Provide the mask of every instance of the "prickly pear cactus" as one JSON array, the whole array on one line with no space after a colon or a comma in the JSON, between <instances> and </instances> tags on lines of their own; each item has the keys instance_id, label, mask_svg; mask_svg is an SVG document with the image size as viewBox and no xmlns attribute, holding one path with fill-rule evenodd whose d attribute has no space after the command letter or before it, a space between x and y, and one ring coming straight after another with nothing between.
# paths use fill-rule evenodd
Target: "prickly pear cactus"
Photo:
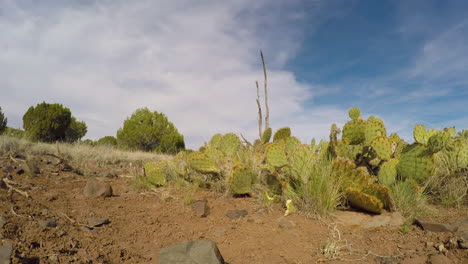
<instances>
[{"instance_id":1,"label":"prickly pear cactus","mask_svg":"<svg viewBox=\"0 0 468 264\"><path fill-rule=\"evenodd\" d=\"M153 162L149 162L145 164L144 169L145 175L149 182L154 185L157 186L162 186L166 184L165 166L166 166L165 162L158 162L160 163Z\"/></svg>"},{"instance_id":2,"label":"prickly pear cactus","mask_svg":"<svg viewBox=\"0 0 468 264\"><path fill-rule=\"evenodd\" d=\"M395 206L390 196L390 190L385 186L375 183L375 179L371 176L365 167L357 167L352 161L342 158L336 158L332 164L332 170L335 177L341 177L342 183L346 188L344 191L346 197L352 206L361 209L376 213L381 213L382 209L394 210Z\"/></svg>"},{"instance_id":3,"label":"prickly pear cactus","mask_svg":"<svg viewBox=\"0 0 468 264\"><path fill-rule=\"evenodd\" d=\"M309 178L312 172L314 161L318 158L312 152L310 146L301 144L296 147L289 155L290 174L294 179L299 180L305 183Z\"/></svg>"},{"instance_id":4,"label":"prickly pear cactus","mask_svg":"<svg viewBox=\"0 0 468 264\"><path fill-rule=\"evenodd\" d=\"M399 176L404 179L412 179L419 183L423 183L433 172L435 167L434 158L426 146L418 143L413 144L408 146L404 149L402 155L401 153L400 161L397 166L397 171Z\"/></svg>"},{"instance_id":5,"label":"prickly pear cactus","mask_svg":"<svg viewBox=\"0 0 468 264\"><path fill-rule=\"evenodd\" d=\"M219 173L219 172L216 166L215 161L209 158L204 154L199 152L195 152L188 155L187 160L189 167L196 171L196 172L208 174L215 174Z\"/></svg>"},{"instance_id":6,"label":"prickly pear cactus","mask_svg":"<svg viewBox=\"0 0 468 264\"><path fill-rule=\"evenodd\" d=\"M351 187L356 189L361 190L373 182L366 168L360 167L356 168L356 166L354 162L348 159L344 158L336 158L332 163L332 169L335 176L341 178L343 181L343 186Z\"/></svg>"},{"instance_id":7,"label":"prickly pear cactus","mask_svg":"<svg viewBox=\"0 0 468 264\"><path fill-rule=\"evenodd\" d=\"M277 142L278 141L286 138L291 136L291 131L289 127L284 127L279 129L278 129L274 135L273 140L273 142Z\"/></svg>"},{"instance_id":8,"label":"prickly pear cactus","mask_svg":"<svg viewBox=\"0 0 468 264\"><path fill-rule=\"evenodd\" d=\"M356 120L361 118L361 112L359 108L350 108L348 112L349 116L352 120Z\"/></svg>"},{"instance_id":9,"label":"prickly pear cactus","mask_svg":"<svg viewBox=\"0 0 468 264\"><path fill-rule=\"evenodd\" d=\"M378 199L382 202L383 206L383 208L393 212L396 208L395 209L395 204L391 196L389 188L383 185L375 183L374 183L364 188L363 192L366 194L375 196Z\"/></svg>"},{"instance_id":10,"label":"prickly pear cactus","mask_svg":"<svg viewBox=\"0 0 468 264\"><path fill-rule=\"evenodd\" d=\"M395 183L397 175L397 166L399 162L399 158L393 158L383 163L379 169L378 175L379 183L380 183L388 187Z\"/></svg>"},{"instance_id":11,"label":"prickly pear cactus","mask_svg":"<svg viewBox=\"0 0 468 264\"><path fill-rule=\"evenodd\" d=\"M372 115L370 115L367 120L369 122L376 122L382 124L380 125L384 125L384 122L380 119Z\"/></svg>"},{"instance_id":12,"label":"prickly pear cactus","mask_svg":"<svg viewBox=\"0 0 468 264\"><path fill-rule=\"evenodd\" d=\"M376 153L379 159L384 160L388 160L391 158L392 154L392 145L389 139L386 138L382 136L380 136L373 139L370 145L372 148Z\"/></svg>"},{"instance_id":13,"label":"prickly pear cactus","mask_svg":"<svg viewBox=\"0 0 468 264\"><path fill-rule=\"evenodd\" d=\"M234 167L232 174L230 177L229 184L229 188L232 193L238 195L247 194L251 193L252 189L252 184L256 176L254 172L248 167L244 165L238 165Z\"/></svg>"},{"instance_id":14,"label":"prickly pear cactus","mask_svg":"<svg viewBox=\"0 0 468 264\"><path fill-rule=\"evenodd\" d=\"M261 142L264 144L268 143L270 140L272 135L272 131L271 127L268 127L263 133L261 138Z\"/></svg>"},{"instance_id":15,"label":"prickly pear cactus","mask_svg":"<svg viewBox=\"0 0 468 264\"><path fill-rule=\"evenodd\" d=\"M351 160L355 160L356 157L361 150L361 146L359 145L351 145L349 144L349 140L345 139L342 139L337 141L335 152L337 156L346 158Z\"/></svg>"},{"instance_id":16,"label":"prickly pear cactus","mask_svg":"<svg viewBox=\"0 0 468 264\"><path fill-rule=\"evenodd\" d=\"M430 137L428 141L427 145L431 153L436 153L446 148L448 144L450 137L450 136L448 133L444 132L438 132Z\"/></svg>"},{"instance_id":17,"label":"prickly pear cactus","mask_svg":"<svg viewBox=\"0 0 468 264\"><path fill-rule=\"evenodd\" d=\"M383 209L383 203L376 197L375 196L366 194L359 190L352 188L346 188L345 191L345 196L351 206L366 211L378 214L382 213Z\"/></svg>"},{"instance_id":18,"label":"prickly pear cactus","mask_svg":"<svg viewBox=\"0 0 468 264\"><path fill-rule=\"evenodd\" d=\"M413 135L416 142L422 144L427 144L430 137L440 132L438 131L433 129L427 130L426 129L424 125L415 125L413 132Z\"/></svg>"},{"instance_id":19,"label":"prickly pear cactus","mask_svg":"<svg viewBox=\"0 0 468 264\"><path fill-rule=\"evenodd\" d=\"M272 143L271 145L267 146L266 155L266 160L267 164L273 166L277 168L280 168L285 166L289 163L288 162L285 150L285 146L284 144L276 143Z\"/></svg>"},{"instance_id":20,"label":"prickly pear cactus","mask_svg":"<svg viewBox=\"0 0 468 264\"><path fill-rule=\"evenodd\" d=\"M236 134L232 133L229 133L224 135L221 139L221 140L219 148L225 155L233 155L238 151L241 144L240 140Z\"/></svg>"},{"instance_id":21,"label":"prickly pear cactus","mask_svg":"<svg viewBox=\"0 0 468 264\"><path fill-rule=\"evenodd\" d=\"M211 139L209 143L210 146L214 148L218 148L220 146L221 140L223 136L220 134L215 134Z\"/></svg>"},{"instance_id":22,"label":"prickly pear cactus","mask_svg":"<svg viewBox=\"0 0 468 264\"><path fill-rule=\"evenodd\" d=\"M284 139L285 143L285 148L287 155L288 155L293 152L296 148L297 146L301 145L301 143L299 139L293 136L291 136Z\"/></svg>"},{"instance_id":23,"label":"prickly pear cactus","mask_svg":"<svg viewBox=\"0 0 468 264\"><path fill-rule=\"evenodd\" d=\"M349 140L349 144L355 145L360 144L365 141L365 133L366 121L360 119L356 119L348 122L344 125L343 130L342 139L346 139Z\"/></svg>"},{"instance_id":24,"label":"prickly pear cactus","mask_svg":"<svg viewBox=\"0 0 468 264\"><path fill-rule=\"evenodd\" d=\"M381 136L386 137L386 131L385 127L383 123L377 122L367 122L364 128L364 137L365 137L364 141L364 145L369 146L373 140L377 137Z\"/></svg>"},{"instance_id":25,"label":"prickly pear cactus","mask_svg":"<svg viewBox=\"0 0 468 264\"><path fill-rule=\"evenodd\" d=\"M176 154L172 160L176 173L180 176L185 179L188 177L188 170L187 157L187 153L183 151L181 151L177 154Z\"/></svg>"}]
</instances>

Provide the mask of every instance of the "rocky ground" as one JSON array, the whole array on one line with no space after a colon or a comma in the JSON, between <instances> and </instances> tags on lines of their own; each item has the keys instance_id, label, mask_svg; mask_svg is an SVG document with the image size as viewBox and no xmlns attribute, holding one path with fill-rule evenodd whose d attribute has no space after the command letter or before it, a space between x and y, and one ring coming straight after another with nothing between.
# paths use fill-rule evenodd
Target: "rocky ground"
<instances>
[{"instance_id":1,"label":"rocky ground","mask_svg":"<svg viewBox=\"0 0 468 264\"><path fill-rule=\"evenodd\" d=\"M284 209L279 205L268 210L255 198L232 198L208 191L167 187L145 192L136 191L131 186L131 178L116 166L96 171L96 177L82 176L64 161L56 157L44 155L28 161L21 156L0 158L0 246L0 264L10 263L157 263L161 249L189 240L210 240L216 243L225 261L232 264L251 263L315 263L319 262L336 263L415 263L468 263L468 208L452 209L439 209L431 218L421 219L419 225L401 227L402 219L398 213L373 216L355 212L337 211L333 217L321 219L315 215L295 214L284 217Z\"/></svg>"}]
</instances>

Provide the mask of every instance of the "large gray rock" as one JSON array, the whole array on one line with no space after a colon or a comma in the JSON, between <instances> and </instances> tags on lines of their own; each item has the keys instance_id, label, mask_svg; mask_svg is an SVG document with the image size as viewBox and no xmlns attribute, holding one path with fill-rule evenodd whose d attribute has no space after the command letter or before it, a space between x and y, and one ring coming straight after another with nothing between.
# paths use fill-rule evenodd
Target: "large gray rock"
<instances>
[{"instance_id":1,"label":"large gray rock","mask_svg":"<svg viewBox=\"0 0 468 264\"><path fill-rule=\"evenodd\" d=\"M87 197L110 197L113 195L113 191L111 185L108 183L101 182L96 180L89 180L86 185L84 189L84 195Z\"/></svg>"},{"instance_id":2,"label":"large gray rock","mask_svg":"<svg viewBox=\"0 0 468 264\"><path fill-rule=\"evenodd\" d=\"M13 244L12 242L7 240L2 242L0 239L0 264L9 264L13 250Z\"/></svg>"},{"instance_id":3,"label":"large gray rock","mask_svg":"<svg viewBox=\"0 0 468 264\"><path fill-rule=\"evenodd\" d=\"M224 260L219 250L214 242L210 241L202 240L204 241L186 241L172 247L166 248L161 249L159 259L159 264L225 264Z\"/></svg>"}]
</instances>

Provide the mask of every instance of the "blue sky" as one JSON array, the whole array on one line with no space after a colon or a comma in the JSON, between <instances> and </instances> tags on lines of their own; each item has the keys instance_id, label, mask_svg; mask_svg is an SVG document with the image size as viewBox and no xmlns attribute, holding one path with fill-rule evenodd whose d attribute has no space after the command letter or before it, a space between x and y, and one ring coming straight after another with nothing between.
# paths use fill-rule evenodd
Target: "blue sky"
<instances>
[{"instance_id":1,"label":"blue sky","mask_svg":"<svg viewBox=\"0 0 468 264\"><path fill-rule=\"evenodd\" d=\"M290 126L296 136L308 143L312 137L327 139L330 125L334 122L341 126L348 120L347 111L350 107L360 107L364 116L373 114L383 119L389 132L397 132L411 142L413 124L424 124L428 127L440 129L446 126L454 126L458 129L468 128L468 1L413 1L259 0L254 2L247 0L226 1L208 0L193 1L185 0L142 0L138 1L108 0L64 1L0 0L0 105L7 116L10 126L21 128L23 115L29 106L42 102L61 103L70 108L76 118L88 124L87 138L97 139L103 136L114 135L125 119L137 108L145 107L165 113L185 137L188 147L196 148L216 133L235 132L253 140L257 134L255 80L263 81L259 50L263 50L267 62L272 128Z\"/></svg>"}]
</instances>

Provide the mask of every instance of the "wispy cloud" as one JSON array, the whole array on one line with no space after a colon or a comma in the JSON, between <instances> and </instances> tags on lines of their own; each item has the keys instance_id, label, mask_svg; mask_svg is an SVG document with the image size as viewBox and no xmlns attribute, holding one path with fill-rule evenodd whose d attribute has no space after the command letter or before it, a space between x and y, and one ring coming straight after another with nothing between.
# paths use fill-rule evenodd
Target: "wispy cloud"
<instances>
[{"instance_id":1,"label":"wispy cloud","mask_svg":"<svg viewBox=\"0 0 468 264\"><path fill-rule=\"evenodd\" d=\"M115 134L125 118L138 108L145 107L166 113L185 136L189 147L196 147L215 133L231 131L252 137L256 135L255 80L262 79L258 50L263 49L266 56L269 75L271 114L275 121L274 125L287 122L304 112L303 103L313 95L313 86L298 82L293 73L283 70L285 63L294 55L301 43L301 28L292 26L304 18L304 12L298 5L300 1L158 1L88 1L76 4L53 1L32 2L7 0L0 3L0 84L1 94L0 103L8 116L12 126L21 127L21 117L28 107L44 101L61 103L70 108L75 116L88 124L88 136L92 138ZM316 5L307 11L309 16L323 12L318 0ZM328 128L329 116L317 115L319 123ZM313 122L308 117L300 122Z\"/></svg>"}]
</instances>

